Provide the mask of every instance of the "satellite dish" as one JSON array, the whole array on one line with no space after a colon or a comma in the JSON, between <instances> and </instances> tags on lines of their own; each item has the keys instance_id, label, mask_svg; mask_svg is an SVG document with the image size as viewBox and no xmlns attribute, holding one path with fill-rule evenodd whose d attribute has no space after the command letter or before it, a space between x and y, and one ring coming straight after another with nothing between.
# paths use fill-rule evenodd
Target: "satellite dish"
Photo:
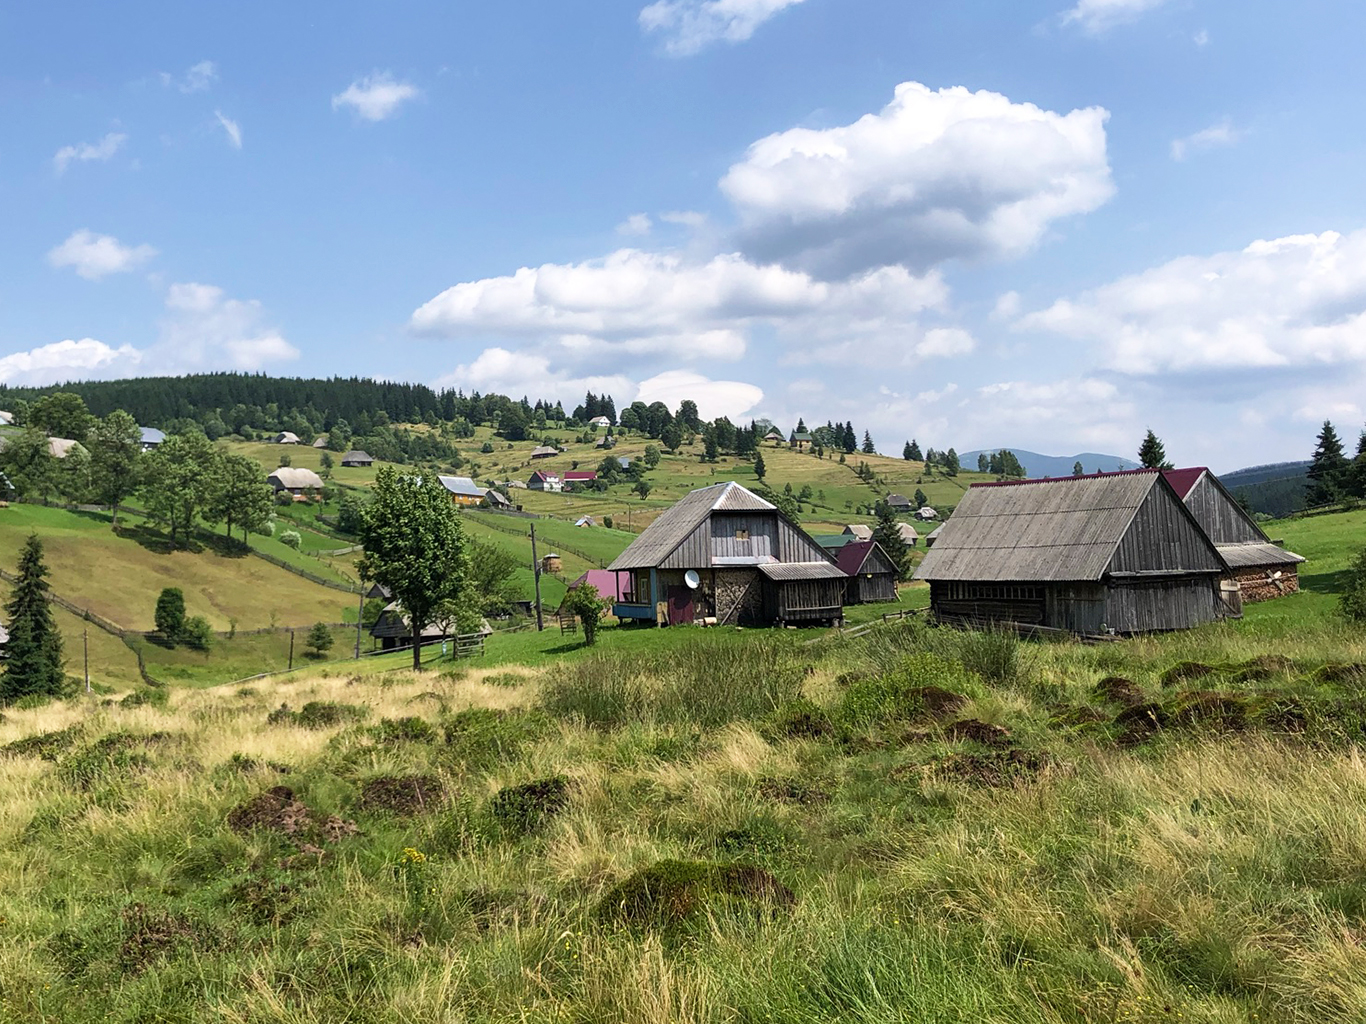
<instances>
[{"instance_id":1,"label":"satellite dish","mask_svg":"<svg viewBox=\"0 0 1366 1024\"><path fill-rule=\"evenodd\" d=\"M685 573L684 580L687 586L692 589L696 589L700 586L701 580L700 576L696 570L689 570Z\"/></svg>"}]
</instances>

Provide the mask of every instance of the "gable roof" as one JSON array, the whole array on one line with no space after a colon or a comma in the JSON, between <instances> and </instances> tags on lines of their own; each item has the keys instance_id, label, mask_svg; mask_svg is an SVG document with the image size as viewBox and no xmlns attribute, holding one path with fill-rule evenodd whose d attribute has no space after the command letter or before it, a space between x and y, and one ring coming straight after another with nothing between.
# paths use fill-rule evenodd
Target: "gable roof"
<instances>
[{"instance_id":1,"label":"gable roof","mask_svg":"<svg viewBox=\"0 0 1366 1024\"><path fill-rule=\"evenodd\" d=\"M1178 497L1184 501L1201 477L1209 472L1206 467L1191 467L1193 468L1163 470L1163 475L1172 486Z\"/></svg>"},{"instance_id":2,"label":"gable roof","mask_svg":"<svg viewBox=\"0 0 1366 1024\"><path fill-rule=\"evenodd\" d=\"M732 480L692 491L666 510L607 567L612 570L654 567L663 561L715 511L777 511L776 507Z\"/></svg>"},{"instance_id":3,"label":"gable roof","mask_svg":"<svg viewBox=\"0 0 1366 1024\"><path fill-rule=\"evenodd\" d=\"M330 442L328 433L319 434L311 446L318 449L326 448Z\"/></svg>"},{"instance_id":4,"label":"gable roof","mask_svg":"<svg viewBox=\"0 0 1366 1024\"><path fill-rule=\"evenodd\" d=\"M903 542L910 545L914 545L919 541L919 536L913 525L907 522L899 521L896 525L897 530Z\"/></svg>"},{"instance_id":5,"label":"gable roof","mask_svg":"<svg viewBox=\"0 0 1366 1024\"><path fill-rule=\"evenodd\" d=\"M875 550L882 553L883 558L890 566L890 561L876 541L870 540L855 540L841 547L836 553L836 565L847 575L852 576L859 575L863 570L864 565ZM886 572L885 568L876 570Z\"/></svg>"},{"instance_id":6,"label":"gable roof","mask_svg":"<svg viewBox=\"0 0 1366 1024\"><path fill-rule=\"evenodd\" d=\"M156 428L144 427L139 427L140 433L140 439L143 444L159 444L166 441L166 434L162 431Z\"/></svg>"},{"instance_id":7,"label":"gable roof","mask_svg":"<svg viewBox=\"0 0 1366 1024\"><path fill-rule=\"evenodd\" d=\"M597 479L598 475L596 471L568 471L563 474L564 481L574 481L578 482L593 481Z\"/></svg>"},{"instance_id":8,"label":"gable roof","mask_svg":"<svg viewBox=\"0 0 1366 1024\"><path fill-rule=\"evenodd\" d=\"M850 524L845 527L844 533L847 535L859 540L866 540L871 539L873 532L872 527L865 524Z\"/></svg>"},{"instance_id":9,"label":"gable roof","mask_svg":"<svg viewBox=\"0 0 1366 1024\"><path fill-rule=\"evenodd\" d=\"M812 435L808 432L796 432L794 431L790 437L790 441L798 442L805 441L809 442L813 440Z\"/></svg>"},{"instance_id":10,"label":"gable roof","mask_svg":"<svg viewBox=\"0 0 1366 1024\"><path fill-rule=\"evenodd\" d=\"M351 450L341 457L342 464L353 461L362 461L373 462L374 458L362 450Z\"/></svg>"},{"instance_id":11,"label":"gable roof","mask_svg":"<svg viewBox=\"0 0 1366 1024\"><path fill-rule=\"evenodd\" d=\"M532 481L539 479L543 481L560 480L561 478L556 474L546 471L537 470L530 475L529 480Z\"/></svg>"},{"instance_id":12,"label":"gable roof","mask_svg":"<svg viewBox=\"0 0 1366 1024\"><path fill-rule=\"evenodd\" d=\"M888 495L886 499L886 504L902 507L911 507L911 501L903 495L894 493Z\"/></svg>"},{"instance_id":13,"label":"gable roof","mask_svg":"<svg viewBox=\"0 0 1366 1024\"><path fill-rule=\"evenodd\" d=\"M550 457L559 454L559 449L547 446L537 446L530 454L530 458L539 458Z\"/></svg>"},{"instance_id":14,"label":"gable roof","mask_svg":"<svg viewBox=\"0 0 1366 1024\"><path fill-rule=\"evenodd\" d=\"M486 489L477 485L472 478L459 476L439 476L438 478L443 487L451 494L461 496L481 498L485 496Z\"/></svg>"},{"instance_id":15,"label":"gable roof","mask_svg":"<svg viewBox=\"0 0 1366 1024\"><path fill-rule=\"evenodd\" d=\"M277 480L284 489L321 489L324 485L322 479L314 471L300 467L279 467L268 476L268 480Z\"/></svg>"},{"instance_id":16,"label":"gable roof","mask_svg":"<svg viewBox=\"0 0 1366 1024\"><path fill-rule=\"evenodd\" d=\"M1164 477L1155 469L1029 481L1004 481L972 485L942 529L914 578L923 580L996 581L1098 581L1105 575L1140 509L1156 489L1168 495L1176 515L1191 528L1213 563L1227 569L1227 565Z\"/></svg>"},{"instance_id":17,"label":"gable roof","mask_svg":"<svg viewBox=\"0 0 1366 1024\"><path fill-rule=\"evenodd\" d=\"M586 572L569 584L568 589L572 591L585 584L593 586L601 597L610 598L615 601L621 601L629 594L633 579L628 575L624 575L601 569L594 569Z\"/></svg>"},{"instance_id":18,"label":"gable roof","mask_svg":"<svg viewBox=\"0 0 1366 1024\"><path fill-rule=\"evenodd\" d=\"M298 444L300 440L297 434L289 431L285 431L278 433L275 437L275 443L288 444Z\"/></svg>"}]
</instances>

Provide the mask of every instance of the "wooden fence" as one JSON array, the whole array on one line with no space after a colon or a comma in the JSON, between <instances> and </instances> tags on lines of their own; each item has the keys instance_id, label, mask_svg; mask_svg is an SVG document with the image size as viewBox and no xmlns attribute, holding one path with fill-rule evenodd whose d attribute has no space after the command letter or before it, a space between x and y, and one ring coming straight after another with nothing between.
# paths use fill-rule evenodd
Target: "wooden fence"
<instances>
[{"instance_id":1,"label":"wooden fence","mask_svg":"<svg viewBox=\"0 0 1366 1024\"><path fill-rule=\"evenodd\" d=\"M605 568L608 563L598 557L571 545L548 541L542 538L537 538L547 545L547 550L555 550L572 554L599 568ZM473 517L476 522L509 535L524 538L528 536L526 531L515 526L496 523L487 520L482 513Z\"/></svg>"}]
</instances>

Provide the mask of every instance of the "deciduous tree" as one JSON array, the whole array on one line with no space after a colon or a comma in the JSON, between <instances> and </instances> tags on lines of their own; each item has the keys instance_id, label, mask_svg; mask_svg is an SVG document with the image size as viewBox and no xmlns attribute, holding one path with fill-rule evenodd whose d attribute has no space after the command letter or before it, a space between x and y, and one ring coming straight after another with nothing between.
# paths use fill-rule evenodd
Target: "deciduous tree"
<instances>
[{"instance_id":1,"label":"deciduous tree","mask_svg":"<svg viewBox=\"0 0 1366 1024\"><path fill-rule=\"evenodd\" d=\"M121 410L116 410L96 423L90 433L86 445L92 458L92 487L97 501L110 507L112 512L112 525L116 527L119 505L136 492L139 486L142 466L141 433L138 425L132 416Z\"/></svg>"}]
</instances>

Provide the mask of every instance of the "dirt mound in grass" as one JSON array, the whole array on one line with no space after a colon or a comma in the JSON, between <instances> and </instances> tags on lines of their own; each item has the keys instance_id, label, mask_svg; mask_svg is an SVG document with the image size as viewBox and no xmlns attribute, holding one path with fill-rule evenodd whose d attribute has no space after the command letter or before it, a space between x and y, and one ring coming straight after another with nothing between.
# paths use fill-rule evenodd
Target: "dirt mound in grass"
<instances>
[{"instance_id":1,"label":"dirt mound in grass","mask_svg":"<svg viewBox=\"0 0 1366 1024\"><path fill-rule=\"evenodd\" d=\"M1120 744L1129 745L1137 744L1149 738L1169 724L1169 716L1163 705L1150 702L1128 708L1116 715L1113 722L1119 731Z\"/></svg>"},{"instance_id":2,"label":"dirt mound in grass","mask_svg":"<svg viewBox=\"0 0 1366 1024\"><path fill-rule=\"evenodd\" d=\"M1004 746L1010 743L1011 732L1002 726L986 723L973 719L968 719L952 723L944 728L944 735L951 740L966 740L989 746Z\"/></svg>"},{"instance_id":3,"label":"dirt mound in grass","mask_svg":"<svg viewBox=\"0 0 1366 1024\"><path fill-rule=\"evenodd\" d=\"M271 832L295 844L301 854L320 857L325 853L322 845L333 844L358 832L355 823L333 815L321 816L299 800L289 787L277 786L234 808L227 816L227 824L234 831L244 835L259 830Z\"/></svg>"},{"instance_id":4,"label":"dirt mound in grass","mask_svg":"<svg viewBox=\"0 0 1366 1024\"><path fill-rule=\"evenodd\" d=\"M515 835L527 835L539 830L567 806L569 798L569 780L563 776L556 776L502 789L491 801L490 810L493 816L506 831Z\"/></svg>"},{"instance_id":5,"label":"dirt mound in grass","mask_svg":"<svg viewBox=\"0 0 1366 1024\"><path fill-rule=\"evenodd\" d=\"M177 946L188 945L197 941L197 930L189 921L177 915L151 911L144 904L136 903L125 908L121 913L124 936L120 946L119 965L126 974L139 974L172 952Z\"/></svg>"},{"instance_id":6,"label":"dirt mound in grass","mask_svg":"<svg viewBox=\"0 0 1366 1024\"><path fill-rule=\"evenodd\" d=\"M1242 682L1266 680L1280 675L1290 675L1296 671L1296 665L1290 658L1275 654L1263 654L1250 659L1237 666L1236 680Z\"/></svg>"},{"instance_id":7,"label":"dirt mound in grass","mask_svg":"<svg viewBox=\"0 0 1366 1024\"><path fill-rule=\"evenodd\" d=\"M1097 683L1092 690L1096 696L1109 702L1127 707L1133 707L1144 703L1148 699L1141 687L1132 680L1118 676L1108 676Z\"/></svg>"},{"instance_id":8,"label":"dirt mound in grass","mask_svg":"<svg viewBox=\"0 0 1366 1024\"><path fill-rule=\"evenodd\" d=\"M1109 715L1089 705L1064 705L1054 707L1050 716L1050 723L1058 726L1069 727L1081 727L1093 725L1109 721Z\"/></svg>"},{"instance_id":9,"label":"dirt mound in grass","mask_svg":"<svg viewBox=\"0 0 1366 1024\"><path fill-rule=\"evenodd\" d=\"M1314 678L1317 683L1329 685L1356 685L1366 682L1366 664L1356 663L1351 664L1341 663L1330 663L1323 666L1316 671Z\"/></svg>"},{"instance_id":10,"label":"dirt mound in grass","mask_svg":"<svg viewBox=\"0 0 1366 1024\"><path fill-rule=\"evenodd\" d=\"M1179 695L1168 704L1168 714L1172 725L1226 732L1242 731L1248 727L1255 711L1254 703L1247 695L1233 693L1209 691L1193 691Z\"/></svg>"},{"instance_id":11,"label":"dirt mound in grass","mask_svg":"<svg viewBox=\"0 0 1366 1024\"><path fill-rule=\"evenodd\" d=\"M1186 661L1173 666L1165 671L1160 678L1163 687L1170 687L1185 681L1205 678L1219 671L1216 667L1200 662Z\"/></svg>"},{"instance_id":12,"label":"dirt mound in grass","mask_svg":"<svg viewBox=\"0 0 1366 1024\"><path fill-rule=\"evenodd\" d=\"M920 715L939 721L959 712L968 704L968 697L932 685L909 689L904 696L908 707L918 708Z\"/></svg>"},{"instance_id":13,"label":"dirt mound in grass","mask_svg":"<svg viewBox=\"0 0 1366 1024\"><path fill-rule=\"evenodd\" d=\"M1054 758L1045 752L1011 749L982 754L957 754L940 759L931 766L935 774L972 785L990 788L998 788L1027 783L1057 767Z\"/></svg>"},{"instance_id":14,"label":"dirt mound in grass","mask_svg":"<svg viewBox=\"0 0 1366 1024\"><path fill-rule=\"evenodd\" d=\"M372 779L363 786L360 803L362 809L368 811L385 811L404 816L413 816L438 808L445 798L444 787L439 779L428 775L388 776Z\"/></svg>"},{"instance_id":15,"label":"dirt mound in grass","mask_svg":"<svg viewBox=\"0 0 1366 1024\"><path fill-rule=\"evenodd\" d=\"M747 865L664 860L639 870L610 889L602 898L596 912L599 920L635 928L674 928L700 918L708 910L758 910L771 912L790 909L797 902L794 893L774 876L761 868Z\"/></svg>"},{"instance_id":16,"label":"dirt mound in grass","mask_svg":"<svg viewBox=\"0 0 1366 1024\"><path fill-rule=\"evenodd\" d=\"M807 806L828 802L830 794L822 788L805 783L798 779L790 778L762 778L758 784L758 794L769 801Z\"/></svg>"}]
</instances>

